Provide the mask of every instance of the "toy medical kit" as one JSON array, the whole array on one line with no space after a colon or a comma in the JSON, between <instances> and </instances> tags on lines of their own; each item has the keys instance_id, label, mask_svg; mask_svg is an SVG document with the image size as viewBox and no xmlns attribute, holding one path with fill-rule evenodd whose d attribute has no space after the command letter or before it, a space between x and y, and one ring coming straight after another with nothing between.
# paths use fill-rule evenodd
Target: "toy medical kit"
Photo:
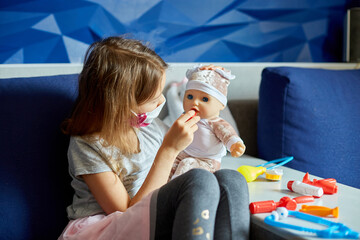
<instances>
[{"instance_id":1,"label":"toy medical kit","mask_svg":"<svg viewBox=\"0 0 360 240\"><path fill-rule=\"evenodd\" d=\"M247 182L251 182L255 180L256 180L256 178L266 172L266 168L262 167L256 167L244 165L242 166L241 166L236 170L239 172L244 176Z\"/></svg>"},{"instance_id":2,"label":"toy medical kit","mask_svg":"<svg viewBox=\"0 0 360 240\"><path fill-rule=\"evenodd\" d=\"M281 178L283 174L283 170L281 169L273 169L269 170L267 169L265 173L265 178L268 180L272 180L276 181L281 180Z\"/></svg>"},{"instance_id":3,"label":"toy medical kit","mask_svg":"<svg viewBox=\"0 0 360 240\"><path fill-rule=\"evenodd\" d=\"M290 197L285 196L280 199L278 203L272 200L254 202L250 203L249 208L251 213L253 214L260 213L264 213L271 212L275 210L279 207L284 207L288 209L289 210L295 210L297 206L297 204L302 203L312 202L314 201L314 197L310 196L302 196L291 199Z\"/></svg>"},{"instance_id":4,"label":"toy medical kit","mask_svg":"<svg viewBox=\"0 0 360 240\"><path fill-rule=\"evenodd\" d=\"M332 178L317 180L318 179L313 179L313 181L310 181L309 177L309 173L306 173L302 181L304 183L309 184L313 186L320 187L323 189L325 195L326 194L332 194L337 193L338 189L338 187L336 184L336 180Z\"/></svg>"},{"instance_id":5,"label":"toy medical kit","mask_svg":"<svg viewBox=\"0 0 360 240\"><path fill-rule=\"evenodd\" d=\"M323 217L328 217L331 215L336 218L338 218L339 212L339 208L337 207L333 208L330 208L322 206L314 206L302 205L302 208L298 211L302 212L318 216Z\"/></svg>"},{"instance_id":6,"label":"toy medical kit","mask_svg":"<svg viewBox=\"0 0 360 240\"><path fill-rule=\"evenodd\" d=\"M315 197L321 197L323 194L324 193L322 188L313 186L299 181L289 181L287 185L287 188L291 191L304 195L311 195Z\"/></svg>"},{"instance_id":7,"label":"toy medical kit","mask_svg":"<svg viewBox=\"0 0 360 240\"><path fill-rule=\"evenodd\" d=\"M272 226L292 229L294 230L315 233L317 237L324 238L336 238L357 239L360 237L359 233L352 230L348 227L341 223L333 222L323 218L296 211L292 211L282 207L278 207L276 211L273 211L271 215L267 216L264 220L264 222ZM307 221L328 226L328 228L322 230L303 227L282 222L278 221L288 217L290 216Z\"/></svg>"},{"instance_id":8,"label":"toy medical kit","mask_svg":"<svg viewBox=\"0 0 360 240\"><path fill-rule=\"evenodd\" d=\"M253 181L259 176L265 173L267 173L266 175L266 179L271 180L280 180L282 175L282 170L280 171L276 171L272 170L287 163L292 160L293 160L293 157L286 157L284 158L276 159L260 165L256 166L256 167L244 165L239 167L237 170L239 172L244 176L247 182L251 182ZM281 162L273 166L267 168L263 167L265 166L272 163L278 163L276 162Z\"/></svg>"},{"instance_id":9,"label":"toy medical kit","mask_svg":"<svg viewBox=\"0 0 360 240\"><path fill-rule=\"evenodd\" d=\"M186 122L190 120L197 115L198 112L194 109L191 109L195 111L194 115L189 118Z\"/></svg>"}]
</instances>

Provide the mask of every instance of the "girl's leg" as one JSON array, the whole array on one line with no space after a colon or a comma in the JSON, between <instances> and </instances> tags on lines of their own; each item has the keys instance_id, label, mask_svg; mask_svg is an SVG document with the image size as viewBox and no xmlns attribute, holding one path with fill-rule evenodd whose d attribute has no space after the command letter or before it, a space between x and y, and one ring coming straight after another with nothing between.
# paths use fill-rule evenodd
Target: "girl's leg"
<instances>
[{"instance_id":1,"label":"girl's leg","mask_svg":"<svg viewBox=\"0 0 360 240\"><path fill-rule=\"evenodd\" d=\"M202 169L194 169L174 179L159 189L157 200L155 236L155 239L213 239L214 233L215 218L220 196L220 189L216 177L211 173Z\"/></svg>"},{"instance_id":2,"label":"girl's leg","mask_svg":"<svg viewBox=\"0 0 360 240\"><path fill-rule=\"evenodd\" d=\"M215 235L214 239L219 239L223 240L230 239L236 240L249 239L250 221L248 187L245 178L241 174L236 171L227 169L223 169L214 173L220 185L220 200L217 212L215 226Z\"/></svg>"}]
</instances>

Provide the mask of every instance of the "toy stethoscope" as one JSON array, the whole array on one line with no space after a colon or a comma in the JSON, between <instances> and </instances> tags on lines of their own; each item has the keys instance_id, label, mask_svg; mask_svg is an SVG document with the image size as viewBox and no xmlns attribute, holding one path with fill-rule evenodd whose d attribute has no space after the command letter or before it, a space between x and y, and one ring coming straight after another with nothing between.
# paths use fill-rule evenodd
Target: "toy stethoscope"
<instances>
[{"instance_id":1,"label":"toy stethoscope","mask_svg":"<svg viewBox=\"0 0 360 240\"><path fill-rule=\"evenodd\" d=\"M276 168L285 164L289 162L295 158L291 156L290 157L286 157L266 162L268 163L261 164L255 167L245 165L241 166L237 169L245 178L247 182L251 182L253 181L259 176L265 173L266 175L266 179L271 180L280 180L282 175L282 170ZM275 165L267 168L264 167L267 165L271 164L274 163L279 163Z\"/></svg>"},{"instance_id":2,"label":"toy stethoscope","mask_svg":"<svg viewBox=\"0 0 360 240\"><path fill-rule=\"evenodd\" d=\"M282 207L278 207L276 211L273 211L271 215L267 216L263 221L268 224L276 227L287 228L295 230L308 232L315 233L317 237L324 238L336 238L357 239L360 237L360 233L356 232L352 230L348 227L341 223L333 222L323 218L300 212L296 211L287 210L286 208ZM328 228L322 230L303 227L286 223L278 221L285 218L289 216L292 216L296 218L311 222L328 226Z\"/></svg>"}]
</instances>

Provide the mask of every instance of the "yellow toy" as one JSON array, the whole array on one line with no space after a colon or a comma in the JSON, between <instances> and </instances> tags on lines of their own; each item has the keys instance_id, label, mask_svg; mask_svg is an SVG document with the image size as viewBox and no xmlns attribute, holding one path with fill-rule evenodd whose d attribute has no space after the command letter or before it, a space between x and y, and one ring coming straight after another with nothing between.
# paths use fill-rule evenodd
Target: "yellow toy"
<instances>
[{"instance_id":1,"label":"yellow toy","mask_svg":"<svg viewBox=\"0 0 360 240\"><path fill-rule=\"evenodd\" d=\"M293 159L292 155L291 157L287 157L273 160L263 164L256 166L256 167L244 165L239 167L237 170L239 172L244 176L247 182L251 182L257 179L257 177L265 173L266 175L266 179L271 180L281 180L283 173L281 169L274 169L285 164L293 160ZM265 166L272 163L278 163L276 162L282 162L268 168L263 167Z\"/></svg>"},{"instance_id":2,"label":"yellow toy","mask_svg":"<svg viewBox=\"0 0 360 240\"><path fill-rule=\"evenodd\" d=\"M236 170L239 172L244 176L247 182L251 182L257 179L257 177L265 173L266 172L266 168L264 167L256 167L244 165L242 166L241 166Z\"/></svg>"}]
</instances>

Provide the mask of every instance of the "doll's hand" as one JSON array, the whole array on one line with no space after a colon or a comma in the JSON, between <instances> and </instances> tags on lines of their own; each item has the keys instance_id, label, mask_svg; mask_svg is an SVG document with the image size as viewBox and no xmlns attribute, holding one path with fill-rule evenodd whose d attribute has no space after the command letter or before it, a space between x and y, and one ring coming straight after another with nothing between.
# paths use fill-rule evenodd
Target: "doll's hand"
<instances>
[{"instance_id":1,"label":"doll's hand","mask_svg":"<svg viewBox=\"0 0 360 240\"><path fill-rule=\"evenodd\" d=\"M246 146L245 148L245 145L243 143L239 141L239 142L234 143L230 148L230 150L232 157L239 157L244 154Z\"/></svg>"},{"instance_id":2,"label":"doll's hand","mask_svg":"<svg viewBox=\"0 0 360 240\"><path fill-rule=\"evenodd\" d=\"M198 69L201 70L212 70L219 69L224 70L224 68L220 66L216 66L212 64L204 66L203 66Z\"/></svg>"}]
</instances>

